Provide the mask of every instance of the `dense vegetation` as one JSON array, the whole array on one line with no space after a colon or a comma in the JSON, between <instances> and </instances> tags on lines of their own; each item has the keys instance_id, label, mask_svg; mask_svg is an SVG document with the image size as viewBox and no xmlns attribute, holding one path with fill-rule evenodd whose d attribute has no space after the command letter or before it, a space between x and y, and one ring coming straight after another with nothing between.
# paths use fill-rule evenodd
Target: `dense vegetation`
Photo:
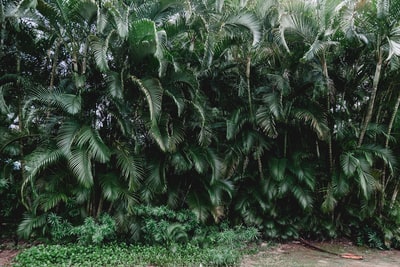
<instances>
[{"instance_id":1,"label":"dense vegetation","mask_svg":"<svg viewBox=\"0 0 400 267\"><path fill-rule=\"evenodd\" d=\"M22 237L44 237L58 241L65 240L101 243L109 237L107 233L82 235L89 225L114 225L113 240L159 244L169 241L168 237L148 235L156 229L167 229L178 232L184 242L197 236L195 223L255 226L265 238L332 238L345 235L362 244L384 247L398 246L400 241L399 175L395 156L399 151L400 60L400 0L321 0L315 1L279 0L30 0L14 1L0 0L0 217L9 222L18 221L18 235ZM153 209L167 206L173 214L168 220L157 218ZM190 229L186 228L185 211L196 216Z\"/></svg>"}]
</instances>

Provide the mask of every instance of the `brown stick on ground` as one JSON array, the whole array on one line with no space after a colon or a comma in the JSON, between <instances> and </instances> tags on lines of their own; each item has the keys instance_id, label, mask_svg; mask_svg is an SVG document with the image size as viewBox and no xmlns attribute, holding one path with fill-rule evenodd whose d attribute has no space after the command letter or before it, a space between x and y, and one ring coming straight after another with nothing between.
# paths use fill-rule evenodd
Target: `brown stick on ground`
<instances>
[{"instance_id":1,"label":"brown stick on ground","mask_svg":"<svg viewBox=\"0 0 400 267\"><path fill-rule=\"evenodd\" d=\"M321 252L327 253L333 255L338 256L342 258L358 260L362 260L363 258L362 256L353 254L351 253L345 253L341 254L332 252L316 246L312 244L301 238L299 239L302 244L306 246Z\"/></svg>"}]
</instances>

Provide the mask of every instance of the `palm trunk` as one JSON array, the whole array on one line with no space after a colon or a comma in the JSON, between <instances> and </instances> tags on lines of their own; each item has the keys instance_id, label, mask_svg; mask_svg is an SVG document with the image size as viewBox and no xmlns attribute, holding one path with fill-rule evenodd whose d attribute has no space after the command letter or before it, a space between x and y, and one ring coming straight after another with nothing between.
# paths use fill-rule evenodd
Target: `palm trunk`
<instances>
[{"instance_id":1,"label":"palm trunk","mask_svg":"<svg viewBox=\"0 0 400 267\"><path fill-rule=\"evenodd\" d=\"M327 88L327 100L326 98L327 104L326 102L327 108L327 114L331 113L330 112L331 106L330 102L331 92L330 79L328 71L327 64L325 56L325 53L323 53L321 58L322 60L323 73L324 75ZM329 165L329 169L330 175L333 171L333 153L332 142L331 131L329 131L328 142L328 153Z\"/></svg>"},{"instance_id":2,"label":"palm trunk","mask_svg":"<svg viewBox=\"0 0 400 267\"><path fill-rule=\"evenodd\" d=\"M367 130L369 124L372 118L373 109L374 109L375 100L378 88L378 86L380 78L382 66L382 49L378 43L378 47L379 47L377 52L378 62L377 62L374 76L373 81L373 85L369 103L368 106L366 115L363 123L358 142L358 146L359 148L362 144L364 140L365 134Z\"/></svg>"},{"instance_id":3,"label":"palm trunk","mask_svg":"<svg viewBox=\"0 0 400 267\"><path fill-rule=\"evenodd\" d=\"M391 132L400 106L400 94L399 92L393 111L390 122L389 122L387 134L385 144L385 149L389 148L389 144ZM381 206L382 204L383 206L386 195L386 189L390 179L386 179L386 173L387 169L385 165L382 176L381 185L383 186L381 200ZM394 196L396 199L397 195L397 186L399 185L396 185L395 196Z\"/></svg>"},{"instance_id":4,"label":"palm trunk","mask_svg":"<svg viewBox=\"0 0 400 267\"><path fill-rule=\"evenodd\" d=\"M249 56L247 57L246 70L246 74L247 90L248 98L250 113L251 121L254 127L255 122L253 108L252 102L250 78L251 64L251 57Z\"/></svg>"},{"instance_id":5,"label":"palm trunk","mask_svg":"<svg viewBox=\"0 0 400 267\"><path fill-rule=\"evenodd\" d=\"M0 0L0 28L0 57L1 59L4 53L4 48L5 30L5 18L4 9L4 5L2 0Z\"/></svg>"},{"instance_id":6,"label":"palm trunk","mask_svg":"<svg viewBox=\"0 0 400 267\"><path fill-rule=\"evenodd\" d=\"M59 41L58 39L56 42L54 54L52 64L51 74L50 77L50 82L49 86L51 90L54 86L54 82L56 74L58 59L59 55L59 51L61 43L60 39Z\"/></svg>"},{"instance_id":7,"label":"palm trunk","mask_svg":"<svg viewBox=\"0 0 400 267\"><path fill-rule=\"evenodd\" d=\"M22 105L23 107L23 94L21 86L21 81L19 76L21 75L21 59L19 53L17 56L17 62L16 71L18 76L16 85L18 94L18 123L19 131L22 132L24 131L23 112ZM24 139L21 139L19 143L20 155L21 180L24 181L26 176L25 171L24 150ZM32 206L31 200L27 195L24 199L22 187L21 189L21 201L27 210Z\"/></svg>"},{"instance_id":8,"label":"palm trunk","mask_svg":"<svg viewBox=\"0 0 400 267\"><path fill-rule=\"evenodd\" d=\"M396 103L394 107L392 116L388 126L387 136L386 137L385 148L388 148L389 146L390 136L394 123L395 119L397 115L400 104L400 94L399 92Z\"/></svg>"}]
</instances>

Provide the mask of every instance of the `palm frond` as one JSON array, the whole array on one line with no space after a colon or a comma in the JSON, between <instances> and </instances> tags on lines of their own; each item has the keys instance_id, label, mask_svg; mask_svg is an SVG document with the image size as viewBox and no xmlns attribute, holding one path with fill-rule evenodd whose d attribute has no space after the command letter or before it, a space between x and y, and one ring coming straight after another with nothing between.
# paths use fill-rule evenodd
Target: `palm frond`
<instances>
[{"instance_id":1,"label":"palm frond","mask_svg":"<svg viewBox=\"0 0 400 267\"><path fill-rule=\"evenodd\" d=\"M323 203L321 205L322 210L326 213L331 212L333 211L337 204L337 200L334 196L333 191L334 191L331 186L329 186L325 195Z\"/></svg>"},{"instance_id":2,"label":"palm frond","mask_svg":"<svg viewBox=\"0 0 400 267\"><path fill-rule=\"evenodd\" d=\"M200 174L204 174L207 170L209 166L206 158L204 152L205 152L203 149L194 147L188 150L187 153L196 171Z\"/></svg>"},{"instance_id":3,"label":"palm frond","mask_svg":"<svg viewBox=\"0 0 400 267\"><path fill-rule=\"evenodd\" d=\"M72 115L76 114L80 112L82 103L82 99L80 95L78 95L63 93L59 90L56 90L52 88L46 88L38 86L30 89L30 98L25 102L23 110L29 110L33 102L38 102L45 105L52 106L58 108L67 113Z\"/></svg>"},{"instance_id":4,"label":"palm frond","mask_svg":"<svg viewBox=\"0 0 400 267\"><path fill-rule=\"evenodd\" d=\"M198 113L200 120L200 126L199 124L200 130L198 136L198 140L200 145L206 145L210 143L211 141L212 133L211 129L207 123L208 122L206 110L202 104L198 101L192 101L190 102L194 108L194 110Z\"/></svg>"},{"instance_id":5,"label":"palm frond","mask_svg":"<svg viewBox=\"0 0 400 267\"><path fill-rule=\"evenodd\" d=\"M299 119L303 120L307 123L310 123L311 128L315 131L319 139L323 140L327 139L330 133L327 123L325 114L319 115L319 116L313 113L312 111L303 109L296 109L295 111L294 109L295 116Z\"/></svg>"},{"instance_id":6,"label":"palm frond","mask_svg":"<svg viewBox=\"0 0 400 267\"><path fill-rule=\"evenodd\" d=\"M268 164L271 176L277 181L283 181L285 177L287 163L287 159L282 158L282 159L275 158L271 158L270 160L269 158Z\"/></svg>"},{"instance_id":7,"label":"palm frond","mask_svg":"<svg viewBox=\"0 0 400 267\"><path fill-rule=\"evenodd\" d=\"M359 150L363 152L364 153L370 153L376 157L382 160L388 166L390 171L393 173L395 167L397 162L396 158L391 150L374 144L366 144L359 147Z\"/></svg>"},{"instance_id":8,"label":"palm frond","mask_svg":"<svg viewBox=\"0 0 400 267\"><path fill-rule=\"evenodd\" d=\"M218 206L224 204L223 199L223 193L226 193L231 199L234 190L234 186L232 182L232 181L220 179L214 179L211 183L207 188L207 190L209 194L211 202L214 206Z\"/></svg>"},{"instance_id":9,"label":"palm frond","mask_svg":"<svg viewBox=\"0 0 400 267\"><path fill-rule=\"evenodd\" d=\"M102 193L105 199L112 202L115 201L121 196L122 192L122 187L119 183L118 180L118 176L116 173L110 172L111 173L101 174L99 175L99 179L102 191Z\"/></svg>"},{"instance_id":10,"label":"palm frond","mask_svg":"<svg viewBox=\"0 0 400 267\"><path fill-rule=\"evenodd\" d=\"M378 183L375 179L370 173L365 170L361 169L363 168L358 168L357 171L357 178L359 185L360 188L363 194L364 198L368 200L371 196L372 192L378 187Z\"/></svg>"},{"instance_id":11,"label":"palm frond","mask_svg":"<svg viewBox=\"0 0 400 267\"><path fill-rule=\"evenodd\" d=\"M162 116L162 118L160 122L160 130L162 130L162 133L164 137L164 143L167 150L167 151L172 152L176 151L177 148L179 144L180 144L184 141L184 137L185 133L184 130L184 126L182 123L182 121L173 119L168 116ZM163 123L162 127L161 128L161 123Z\"/></svg>"},{"instance_id":12,"label":"palm frond","mask_svg":"<svg viewBox=\"0 0 400 267\"><path fill-rule=\"evenodd\" d=\"M26 203L24 202L25 198L24 194L26 186L30 183L32 184L39 174L42 171L48 168L52 165L58 162L66 156L61 149L47 148L49 149L39 149L33 152L33 153L26 157L25 162L26 176L22 183L20 191L22 200L24 205L26 206ZM34 186L31 188L35 188Z\"/></svg>"},{"instance_id":13,"label":"palm frond","mask_svg":"<svg viewBox=\"0 0 400 267\"><path fill-rule=\"evenodd\" d=\"M59 26L57 22L59 19L61 15L60 12L56 6L49 3L44 0L38 0L38 6L37 4L36 10L45 18L49 21L52 26L59 30Z\"/></svg>"},{"instance_id":14,"label":"palm frond","mask_svg":"<svg viewBox=\"0 0 400 267\"><path fill-rule=\"evenodd\" d=\"M6 5L5 16L8 17L21 17L31 9L35 9L38 3L38 1L36 0L21 0L17 5L15 2L10 4L7 7Z\"/></svg>"},{"instance_id":15,"label":"palm frond","mask_svg":"<svg viewBox=\"0 0 400 267\"><path fill-rule=\"evenodd\" d=\"M152 197L156 193L162 193L166 191L167 189L165 163L162 159L158 161L154 161L150 163L148 167L149 173L144 182L144 188L141 189L147 194L147 197ZM145 200L149 200L148 198Z\"/></svg>"},{"instance_id":16,"label":"palm frond","mask_svg":"<svg viewBox=\"0 0 400 267\"><path fill-rule=\"evenodd\" d=\"M18 226L17 232L19 236L25 239L28 239L31 235L34 229L42 226L46 224L47 214L38 215L31 213L25 213L22 221Z\"/></svg>"},{"instance_id":17,"label":"palm frond","mask_svg":"<svg viewBox=\"0 0 400 267\"><path fill-rule=\"evenodd\" d=\"M210 215L211 203L209 203L209 199L206 193L198 191L191 191L188 195L186 200L188 204L189 208L196 216L199 221L205 222L209 216Z\"/></svg>"},{"instance_id":18,"label":"palm frond","mask_svg":"<svg viewBox=\"0 0 400 267\"><path fill-rule=\"evenodd\" d=\"M242 128L245 123L248 122L249 119L240 107L233 112L231 118L227 119L226 122L226 136L227 140L231 140L236 137L239 132Z\"/></svg>"},{"instance_id":19,"label":"palm frond","mask_svg":"<svg viewBox=\"0 0 400 267\"><path fill-rule=\"evenodd\" d=\"M108 51L109 43L110 39L114 32L112 30L107 37L103 40L98 37L99 36L91 35L89 36L90 46L93 52L96 64L100 71L105 72L109 70L108 61L109 57L108 56Z\"/></svg>"},{"instance_id":20,"label":"palm frond","mask_svg":"<svg viewBox=\"0 0 400 267\"><path fill-rule=\"evenodd\" d=\"M68 200L69 199L67 195L61 192L47 192L45 193L40 195L39 197L40 207L46 212L47 212L58 205L61 201L62 202L66 203Z\"/></svg>"},{"instance_id":21,"label":"palm frond","mask_svg":"<svg viewBox=\"0 0 400 267\"><path fill-rule=\"evenodd\" d=\"M97 12L99 8L95 1L93 0L82 0L78 1L67 1L67 5L70 13L70 18L72 18L77 21L81 21L83 20L87 22L90 22L97 14Z\"/></svg>"},{"instance_id":22,"label":"palm frond","mask_svg":"<svg viewBox=\"0 0 400 267\"><path fill-rule=\"evenodd\" d=\"M304 190L302 186L295 185L294 187L293 185L290 191L294 194L293 195L301 206L304 209L312 207L313 201L312 197L308 191Z\"/></svg>"},{"instance_id":23,"label":"palm frond","mask_svg":"<svg viewBox=\"0 0 400 267\"><path fill-rule=\"evenodd\" d=\"M142 80L137 78L133 76L131 76L132 81L136 84L137 84L141 91L145 94L148 106L149 106L150 118L151 120L153 125L157 123L157 120L160 114L162 102L162 98L164 91L163 87L158 79L146 79Z\"/></svg>"},{"instance_id":24,"label":"palm frond","mask_svg":"<svg viewBox=\"0 0 400 267\"><path fill-rule=\"evenodd\" d=\"M179 88L173 87L165 90L165 94L173 99L173 100L177 107L178 111L178 116L181 116L185 108L185 97L183 93Z\"/></svg>"},{"instance_id":25,"label":"palm frond","mask_svg":"<svg viewBox=\"0 0 400 267\"><path fill-rule=\"evenodd\" d=\"M70 168L78 180L80 184L87 188L90 188L94 183L92 171L92 167L91 158L86 149L78 148L72 150L68 157L68 161Z\"/></svg>"},{"instance_id":26,"label":"palm frond","mask_svg":"<svg viewBox=\"0 0 400 267\"><path fill-rule=\"evenodd\" d=\"M88 148L87 152L97 160L102 163L107 162L110 158L110 151L108 147L104 143L99 134L97 130L95 130L90 127L86 125L82 125L80 130L76 135L74 142L80 148Z\"/></svg>"},{"instance_id":27,"label":"palm frond","mask_svg":"<svg viewBox=\"0 0 400 267\"><path fill-rule=\"evenodd\" d=\"M119 36L124 39L128 36L129 32L129 15L131 11L131 7L127 6L123 3L118 3L120 4L116 6L110 3L109 1L108 6L106 2L106 4L107 12L111 15L112 21L116 30L117 31Z\"/></svg>"},{"instance_id":28,"label":"palm frond","mask_svg":"<svg viewBox=\"0 0 400 267\"><path fill-rule=\"evenodd\" d=\"M59 130L59 133L57 137L57 144L60 149L66 154L70 153L73 143L81 127L81 124L73 120L66 120L61 126Z\"/></svg>"},{"instance_id":29,"label":"palm frond","mask_svg":"<svg viewBox=\"0 0 400 267\"><path fill-rule=\"evenodd\" d=\"M340 156L340 161L341 167L345 175L349 176L350 177L354 175L357 169L358 168L359 168L360 163L359 159L356 158L352 152L346 152Z\"/></svg>"},{"instance_id":30,"label":"palm frond","mask_svg":"<svg viewBox=\"0 0 400 267\"><path fill-rule=\"evenodd\" d=\"M138 61L142 60L144 58L149 55L153 55L156 53L158 45L158 39L156 27L154 21L147 19L142 19L138 20L134 20L131 25L128 38L130 47L133 54L134 59Z\"/></svg>"},{"instance_id":31,"label":"palm frond","mask_svg":"<svg viewBox=\"0 0 400 267\"><path fill-rule=\"evenodd\" d=\"M129 190L134 190L138 188L140 184L140 180L144 177L143 163L141 158L133 156L132 153L122 146L118 146L113 152L116 156L118 168L121 170L123 177L128 181L128 185Z\"/></svg>"},{"instance_id":32,"label":"palm frond","mask_svg":"<svg viewBox=\"0 0 400 267\"><path fill-rule=\"evenodd\" d=\"M338 42L330 41L322 41L317 39L313 42L308 51L304 54L303 59L309 61L313 59L322 52L326 51L329 47L338 45L339 44Z\"/></svg>"},{"instance_id":33,"label":"palm frond","mask_svg":"<svg viewBox=\"0 0 400 267\"><path fill-rule=\"evenodd\" d=\"M275 138L278 136L278 132L276 126L276 121L275 117L271 112L270 107L266 106L261 106L257 109L256 114L256 120L257 124L261 126L261 128L268 137Z\"/></svg>"},{"instance_id":34,"label":"palm frond","mask_svg":"<svg viewBox=\"0 0 400 267\"><path fill-rule=\"evenodd\" d=\"M118 99L122 99L123 97L124 88L123 77L122 72L121 74L116 72L109 72L107 75L106 79L108 87L108 91L111 97Z\"/></svg>"},{"instance_id":35,"label":"palm frond","mask_svg":"<svg viewBox=\"0 0 400 267\"><path fill-rule=\"evenodd\" d=\"M9 114L10 112L10 111L9 107L5 101L4 97L6 92L6 87L9 87L7 86L12 84L4 84L0 86L0 114Z\"/></svg>"},{"instance_id":36,"label":"palm frond","mask_svg":"<svg viewBox=\"0 0 400 267\"><path fill-rule=\"evenodd\" d=\"M226 22L224 26L225 27L243 27L250 31L253 37L253 40L252 45L255 46L261 39L261 27L260 23L256 17L252 14L248 13L243 13L245 14L240 14L229 17Z\"/></svg>"},{"instance_id":37,"label":"palm frond","mask_svg":"<svg viewBox=\"0 0 400 267\"><path fill-rule=\"evenodd\" d=\"M394 55L396 56L400 56L400 26L395 28L390 32L390 36L388 38L389 47L389 51L387 59L386 59L387 61L391 59Z\"/></svg>"}]
</instances>

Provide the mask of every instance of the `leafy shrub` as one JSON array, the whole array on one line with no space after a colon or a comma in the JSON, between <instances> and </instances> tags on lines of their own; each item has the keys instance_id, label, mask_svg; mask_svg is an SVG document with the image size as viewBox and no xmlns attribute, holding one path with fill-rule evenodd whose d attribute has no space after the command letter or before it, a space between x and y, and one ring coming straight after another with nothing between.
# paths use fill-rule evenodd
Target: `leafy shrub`
<instances>
[{"instance_id":1,"label":"leafy shrub","mask_svg":"<svg viewBox=\"0 0 400 267\"><path fill-rule=\"evenodd\" d=\"M48 222L50 226L50 233L53 241L57 243L65 243L71 241L77 241L81 244L94 244L96 245L101 244L108 240L109 241L114 240L116 236L116 222L111 216L107 214L103 214L96 220L92 217L87 217L82 225L73 226L67 221L63 219L55 214L51 213L48 217Z\"/></svg>"},{"instance_id":2,"label":"leafy shrub","mask_svg":"<svg viewBox=\"0 0 400 267\"><path fill-rule=\"evenodd\" d=\"M81 244L100 244L107 239L111 239L115 238L116 226L116 222L111 216L107 214L102 214L99 218L97 222L93 217L87 217L85 220L83 225L72 228L72 234L75 234L78 238L78 242Z\"/></svg>"},{"instance_id":3,"label":"leafy shrub","mask_svg":"<svg viewBox=\"0 0 400 267\"><path fill-rule=\"evenodd\" d=\"M201 227L194 213L188 210L174 211L165 206L154 207L148 206L137 206L131 209L136 219L134 226L135 230L139 232L139 238L135 241L140 241L146 244L155 245L153 244L170 246L171 244L178 243L186 243L191 238L192 238L195 231Z\"/></svg>"}]
</instances>

